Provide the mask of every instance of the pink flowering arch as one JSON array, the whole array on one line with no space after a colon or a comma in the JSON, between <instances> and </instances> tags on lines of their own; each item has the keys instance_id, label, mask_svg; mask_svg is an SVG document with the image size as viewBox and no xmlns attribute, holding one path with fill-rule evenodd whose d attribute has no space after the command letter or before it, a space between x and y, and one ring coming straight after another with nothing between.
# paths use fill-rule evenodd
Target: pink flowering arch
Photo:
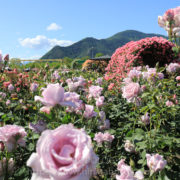
<instances>
[{"instance_id":1,"label":"pink flowering arch","mask_svg":"<svg viewBox=\"0 0 180 180\"><path fill-rule=\"evenodd\" d=\"M117 49L116 50L114 54L113 54L109 63L106 69L106 79L113 79L117 81L118 82L124 77L125 77L127 73L131 70L133 66L146 65L148 65L152 67L156 65L157 62L159 62L159 65L162 66L166 64L168 64L174 60L173 52L172 47L174 47L174 44L165 39L161 37L153 37L151 38L145 38L138 41L132 41L121 47Z\"/></svg>"}]
</instances>

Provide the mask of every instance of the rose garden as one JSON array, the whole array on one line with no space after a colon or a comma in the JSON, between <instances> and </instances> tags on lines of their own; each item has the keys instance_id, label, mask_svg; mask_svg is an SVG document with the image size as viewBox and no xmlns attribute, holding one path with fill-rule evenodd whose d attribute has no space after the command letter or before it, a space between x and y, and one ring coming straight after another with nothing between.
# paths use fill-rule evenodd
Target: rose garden
<instances>
[{"instance_id":1,"label":"rose garden","mask_svg":"<svg viewBox=\"0 0 180 180\"><path fill-rule=\"evenodd\" d=\"M24 72L21 66L12 67L7 54L3 57L0 53L0 126L0 179L5 180L85 180L116 180L166 180L170 179L175 180L180 179L180 128L180 108L179 104L180 98L180 6L166 11L164 15L158 17L158 24L168 32L168 40L161 37L146 38L138 41L132 41L117 49L112 56L107 66L102 63L100 72L93 66L93 62L87 63L85 69L68 69L63 67L57 68L51 66L51 62L45 64L33 71ZM9 71L7 65L12 69Z\"/></svg>"}]
</instances>

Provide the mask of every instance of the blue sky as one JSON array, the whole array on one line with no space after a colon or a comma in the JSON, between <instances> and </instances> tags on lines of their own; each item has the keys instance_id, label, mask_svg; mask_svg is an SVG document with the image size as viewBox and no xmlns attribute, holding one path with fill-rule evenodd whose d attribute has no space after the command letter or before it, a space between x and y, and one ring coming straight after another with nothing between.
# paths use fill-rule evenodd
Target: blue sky
<instances>
[{"instance_id":1,"label":"blue sky","mask_svg":"<svg viewBox=\"0 0 180 180\"><path fill-rule=\"evenodd\" d=\"M180 0L0 0L0 49L3 54L9 53L11 57L26 59L32 59L40 57L57 44L62 46L66 46L78 41L86 37L93 37L99 39L107 38L121 31L132 29L147 33L156 33L166 35L166 32L162 28L158 26L157 19L158 15L163 15L166 10L180 6Z\"/></svg>"}]
</instances>

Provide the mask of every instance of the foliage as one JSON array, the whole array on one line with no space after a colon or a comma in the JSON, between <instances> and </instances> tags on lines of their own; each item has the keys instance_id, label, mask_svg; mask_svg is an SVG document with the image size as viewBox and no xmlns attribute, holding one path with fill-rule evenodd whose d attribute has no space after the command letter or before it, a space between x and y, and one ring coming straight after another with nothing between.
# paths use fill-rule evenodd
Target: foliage
<instances>
[{"instance_id":1,"label":"foliage","mask_svg":"<svg viewBox=\"0 0 180 180\"><path fill-rule=\"evenodd\" d=\"M105 72L105 68L106 68L108 63L106 62L108 61L99 60L101 61L97 60L87 60L83 63L82 68L84 70L88 70L95 71L103 73Z\"/></svg>"}]
</instances>

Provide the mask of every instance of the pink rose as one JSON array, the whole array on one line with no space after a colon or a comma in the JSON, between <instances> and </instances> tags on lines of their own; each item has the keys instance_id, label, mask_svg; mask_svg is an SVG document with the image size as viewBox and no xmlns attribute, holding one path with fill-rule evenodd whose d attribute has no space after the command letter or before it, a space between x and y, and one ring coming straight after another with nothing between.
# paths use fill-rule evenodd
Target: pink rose
<instances>
[{"instance_id":1,"label":"pink rose","mask_svg":"<svg viewBox=\"0 0 180 180\"><path fill-rule=\"evenodd\" d=\"M74 103L67 101L64 100L65 97L64 92L64 88L60 85L57 83L55 84L49 84L48 83L47 88L44 88L42 94L43 97L37 96L35 96L35 101L40 101L43 105L44 103L45 107L54 107L55 105L70 106L74 106Z\"/></svg>"},{"instance_id":2,"label":"pink rose","mask_svg":"<svg viewBox=\"0 0 180 180\"><path fill-rule=\"evenodd\" d=\"M104 96L99 96L101 97L96 98L96 106L98 107L102 107L104 104L104 98L105 100Z\"/></svg>"},{"instance_id":3,"label":"pink rose","mask_svg":"<svg viewBox=\"0 0 180 180\"><path fill-rule=\"evenodd\" d=\"M95 140L99 145L103 143L101 142L110 142L111 143L114 138L114 136L107 132L105 133L98 132L100 133L96 133L94 138L94 142Z\"/></svg>"},{"instance_id":4,"label":"pink rose","mask_svg":"<svg viewBox=\"0 0 180 180\"><path fill-rule=\"evenodd\" d=\"M100 96L103 89L102 87L98 86L90 86L89 89L89 97L91 98L92 97L96 98Z\"/></svg>"},{"instance_id":5,"label":"pink rose","mask_svg":"<svg viewBox=\"0 0 180 180\"><path fill-rule=\"evenodd\" d=\"M14 89L14 87L11 83L8 87L9 92L10 91L13 91Z\"/></svg>"},{"instance_id":6,"label":"pink rose","mask_svg":"<svg viewBox=\"0 0 180 180\"><path fill-rule=\"evenodd\" d=\"M174 103L173 102L168 100L167 102L166 100L166 106L170 107L174 105Z\"/></svg>"},{"instance_id":7,"label":"pink rose","mask_svg":"<svg viewBox=\"0 0 180 180\"><path fill-rule=\"evenodd\" d=\"M31 180L73 180L89 180L91 176L95 173L96 167L97 161L98 163L98 158L93 151L92 147L91 138L87 135L83 129L79 129L75 128L71 123L67 125L63 125L53 130L47 130L43 132L37 143L36 152L31 155L27 162L27 166L31 167L33 170L33 174Z\"/></svg>"},{"instance_id":8,"label":"pink rose","mask_svg":"<svg viewBox=\"0 0 180 180\"><path fill-rule=\"evenodd\" d=\"M92 118L93 117L97 116L97 114L94 110L94 107L91 105L85 105L85 110L83 116L88 119Z\"/></svg>"},{"instance_id":9,"label":"pink rose","mask_svg":"<svg viewBox=\"0 0 180 180\"><path fill-rule=\"evenodd\" d=\"M131 153L134 152L135 152L135 148L134 144L133 144L128 140L126 140L125 143L124 147L126 151Z\"/></svg>"},{"instance_id":10,"label":"pink rose","mask_svg":"<svg viewBox=\"0 0 180 180\"><path fill-rule=\"evenodd\" d=\"M166 70L170 73L174 73L178 71L180 69L180 65L177 63L171 63L167 66Z\"/></svg>"},{"instance_id":11,"label":"pink rose","mask_svg":"<svg viewBox=\"0 0 180 180\"><path fill-rule=\"evenodd\" d=\"M148 113L148 111L145 115L141 116L141 121L146 125L148 125L150 122L150 118Z\"/></svg>"},{"instance_id":12,"label":"pink rose","mask_svg":"<svg viewBox=\"0 0 180 180\"><path fill-rule=\"evenodd\" d=\"M176 81L180 81L180 76L177 76L176 79Z\"/></svg>"},{"instance_id":13,"label":"pink rose","mask_svg":"<svg viewBox=\"0 0 180 180\"><path fill-rule=\"evenodd\" d=\"M37 89L39 85L36 83L32 83L30 87L31 92L33 92L37 91Z\"/></svg>"},{"instance_id":14,"label":"pink rose","mask_svg":"<svg viewBox=\"0 0 180 180\"><path fill-rule=\"evenodd\" d=\"M163 160L163 156L162 156L158 154L153 155L147 154L146 153L147 165L150 169L153 173L154 172L159 171L163 169L167 163L167 161L165 160Z\"/></svg>"},{"instance_id":15,"label":"pink rose","mask_svg":"<svg viewBox=\"0 0 180 180\"><path fill-rule=\"evenodd\" d=\"M140 85L137 83L132 82L128 84L123 87L122 91L122 93L123 91L122 96L128 100L128 102L132 102L135 96L136 98L140 92L141 88L140 90Z\"/></svg>"},{"instance_id":16,"label":"pink rose","mask_svg":"<svg viewBox=\"0 0 180 180\"><path fill-rule=\"evenodd\" d=\"M144 179L144 175L143 174L140 170L138 171L134 174L134 173L131 168L131 167L125 164L124 161L126 160L122 159L118 162L118 168L116 168L120 171L120 175L116 175L116 180L142 180Z\"/></svg>"},{"instance_id":17,"label":"pink rose","mask_svg":"<svg viewBox=\"0 0 180 180\"><path fill-rule=\"evenodd\" d=\"M25 140L23 138L28 134L25 131L25 129L23 127L15 125L6 125L2 127L0 127L0 141L2 141L4 143L7 150L8 151L10 152L16 148L17 144L19 144L21 146L25 146Z\"/></svg>"}]
</instances>

